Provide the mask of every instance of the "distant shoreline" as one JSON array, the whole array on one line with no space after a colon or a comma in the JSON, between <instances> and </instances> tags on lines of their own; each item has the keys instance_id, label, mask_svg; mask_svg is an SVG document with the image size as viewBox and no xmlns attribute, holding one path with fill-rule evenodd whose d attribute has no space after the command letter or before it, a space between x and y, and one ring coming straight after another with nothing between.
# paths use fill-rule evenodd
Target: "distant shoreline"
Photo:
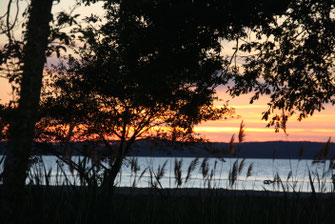
<instances>
[{"instance_id":1,"label":"distant shoreline","mask_svg":"<svg viewBox=\"0 0 335 224\"><path fill-rule=\"evenodd\" d=\"M142 141L137 142L132 148L128 156L151 157L194 157L227 158L237 158L282 159L314 159L317 154L325 145L325 143L304 141L303 142L291 141L280 141L258 142L247 142L239 144L235 143L235 155L231 155L226 152L230 143L220 143L216 142L210 143L199 143L177 146L174 145L169 142L155 143L148 141ZM324 159L331 159L335 158L335 143L329 143L328 148L329 153ZM78 153L85 143L81 142L74 142L70 144L74 147L74 155L80 155ZM63 148L60 143L50 143L53 149L61 153ZM5 155L6 146L5 142L0 142L0 154ZM103 153L107 152L106 148L101 144L96 149L97 152ZM35 155L41 154L43 155L47 155L46 151L35 150ZM44 144L38 144L41 149Z\"/></svg>"},{"instance_id":2,"label":"distant shoreline","mask_svg":"<svg viewBox=\"0 0 335 224\"><path fill-rule=\"evenodd\" d=\"M272 198L309 198L313 197L322 198L334 198L335 196L334 192L322 193L318 192L314 193L310 192L289 192L277 191L255 190L239 190L219 188L207 189L209 188L165 188L161 189L155 188L121 187L115 187L113 194L117 197L137 198L140 197L166 197L183 198L187 197L191 198L196 197L213 197L213 196L221 198L230 197L236 197L240 198L247 197L256 197L263 198L267 197ZM75 186L26 186L26 190L42 190L68 192L74 191L78 192L82 191L84 192L90 189L82 186L73 187ZM0 192L2 188L2 185L0 185Z\"/></svg>"},{"instance_id":3,"label":"distant shoreline","mask_svg":"<svg viewBox=\"0 0 335 224\"><path fill-rule=\"evenodd\" d=\"M125 197L138 197L161 196L184 197L214 196L217 197L264 197L279 198L283 197L292 198L308 198L312 197L325 198L333 198L335 193L317 193L313 194L312 192L288 192L252 190L241 190L219 189L193 188L173 188L169 189L167 188L163 189L145 188L119 187L116 187L114 192L116 196Z\"/></svg>"},{"instance_id":4,"label":"distant shoreline","mask_svg":"<svg viewBox=\"0 0 335 224\"><path fill-rule=\"evenodd\" d=\"M186 146L174 149L171 147L165 147L153 146L147 143L143 143L134 148L130 156L155 157L197 157L195 156L203 157L236 158L241 158L278 159L314 159L316 156L325 145L325 143L313 142L296 142L274 141L269 142L249 142L238 144L235 143L235 155L231 155L228 153L221 153L225 150L227 152L230 143L212 143L202 145ZM329 149L329 154L323 159L330 159L335 158L335 143L331 143L328 145Z\"/></svg>"}]
</instances>

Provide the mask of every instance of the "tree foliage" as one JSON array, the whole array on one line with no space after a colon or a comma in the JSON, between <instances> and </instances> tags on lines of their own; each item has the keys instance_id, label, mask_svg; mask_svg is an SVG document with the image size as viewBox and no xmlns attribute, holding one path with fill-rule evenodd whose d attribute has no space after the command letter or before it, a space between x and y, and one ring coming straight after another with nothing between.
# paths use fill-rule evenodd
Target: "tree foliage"
<instances>
[{"instance_id":1,"label":"tree foliage","mask_svg":"<svg viewBox=\"0 0 335 224\"><path fill-rule=\"evenodd\" d=\"M283 15L275 17L275 19L268 24L254 27L252 30L255 34L257 38L253 41L241 45L239 49L245 52L251 52L252 54L246 58L242 73L235 76L235 85L230 89L230 93L235 96L242 94L253 92L254 96L251 99L251 103L262 95L270 95L271 99L268 105L268 111L264 112L263 118L268 120L274 109L278 109L282 111L282 115L275 115L268 125L274 125L278 128L284 128L288 117L299 110L299 120L313 114L315 110L320 111L324 109L324 105L328 103L335 104L335 97L334 67L335 60L335 1L329 0L297 0L290 2L289 7Z\"/></svg>"},{"instance_id":2,"label":"tree foliage","mask_svg":"<svg viewBox=\"0 0 335 224\"><path fill-rule=\"evenodd\" d=\"M103 142L110 152L109 161L110 167L105 170L107 185L113 185L125 157L136 140L140 139L169 137L172 141L194 141L193 126L203 121L220 119L226 116L230 116L232 111L225 105L217 108L212 105L216 97L215 87L226 83L232 75L229 67L231 60L221 55L223 39L231 40L246 34L243 28L247 26L253 26L268 18L272 18L273 12L264 9L274 5L243 1L248 7L238 10L238 4L234 2L226 5L219 1L207 2L142 1L138 2L119 1L121 2L105 3L106 15L103 19L93 15L85 19L85 23L78 24L75 30L81 43L79 48L75 49L76 56L69 55L67 63L68 67L60 67L56 73L51 95L43 100L46 111L52 111L44 120L52 124L62 124L68 132L61 132L63 139L78 139L78 132L74 134L76 126L85 131L84 138L95 136L97 141ZM254 15L252 9L258 10L260 14ZM110 139L120 140L116 143L110 143Z\"/></svg>"},{"instance_id":3,"label":"tree foliage","mask_svg":"<svg viewBox=\"0 0 335 224\"><path fill-rule=\"evenodd\" d=\"M222 47L220 43L222 39L233 40L246 35L243 28L269 24L273 19L273 15L280 13L285 9L288 1L277 3L262 0L252 1L241 0L237 1L154 1L106 1L105 8L108 12L100 27L93 23L100 19L92 16L86 20L94 26L81 27L73 32L81 32L82 46L76 52L79 56L78 60L70 57L69 68L65 76L57 80L54 85L59 91L50 96L44 103L50 106L47 119L41 119L44 123L54 119L69 126L68 141L75 126L84 124L95 129L89 129L102 138L104 133L109 133L121 139L119 151L111 171L112 178L119 169L127 148L134 139L147 131L148 127L158 126L161 122L175 130L184 130L186 134L191 133L193 126L204 120L221 118L227 111L227 107L213 109L212 104L215 97L215 87L220 84L226 84L231 74L228 68L231 60L220 55ZM0 63L8 65L9 60L13 59L14 71L8 77L18 84L19 108L11 127L10 149L6 159L6 168L13 173L5 179L14 183L10 186L18 185L17 190L23 189L28 159L30 155L37 111L45 56L49 56L53 52L59 55L64 46L51 43L48 50L46 45L56 39L69 45L75 36L60 31L60 27L65 24L75 24L75 18L62 13L57 17L55 30L49 28L51 5L47 6L36 0L32 0L24 40L16 43L9 40L0 53ZM8 22L4 29L9 38L8 28L12 26ZM86 105L94 105L93 109L87 109ZM18 172L14 170L15 165L19 166ZM95 1L84 1L87 5Z\"/></svg>"},{"instance_id":4,"label":"tree foliage","mask_svg":"<svg viewBox=\"0 0 335 224\"><path fill-rule=\"evenodd\" d=\"M195 26L187 29L183 26L177 28L172 26L168 33L162 31L162 25L158 26L152 21L139 16L129 10L118 5L109 8L106 16L107 22L100 27L91 25L80 28L82 45L77 51L79 59L69 57L67 69L63 67L64 73L58 71L58 78L53 86L60 90L59 95L53 94L46 98L45 105L50 110L62 113L49 113L49 117L66 124L75 122L79 116L80 122L76 123L87 130L87 136L95 135L97 139L105 143L111 154L110 159L111 168L105 172L111 178L105 178L112 184L121 167L123 159L127 154L135 140L143 138L151 138L157 130L152 129L159 126L161 131L173 130L170 137L174 140L186 140L193 135L193 126L203 121L217 119L230 115L230 109L225 106L218 108L213 107L213 102L215 98L215 87L221 83L221 73L223 61L219 54L220 45L217 36L216 41L212 40L214 31L204 33ZM109 142L110 138L119 140L116 148ZM91 17L86 19L90 24L98 21L96 17ZM84 114L79 112L82 104L86 110ZM59 106L65 110L55 110L55 106ZM158 133L155 137L162 137L162 133ZM193 39L189 39L191 31Z\"/></svg>"}]
</instances>

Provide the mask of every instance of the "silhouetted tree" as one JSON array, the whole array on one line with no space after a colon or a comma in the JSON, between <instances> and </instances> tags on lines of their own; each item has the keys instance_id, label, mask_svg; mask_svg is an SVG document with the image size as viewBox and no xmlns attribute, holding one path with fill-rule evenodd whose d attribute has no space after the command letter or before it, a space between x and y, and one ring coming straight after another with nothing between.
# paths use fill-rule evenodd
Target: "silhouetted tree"
<instances>
[{"instance_id":1,"label":"silhouetted tree","mask_svg":"<svg viewBox=\"0 0 335 224\"><path fill-rule=\"evenodd\" d=\"M285 125L288 117L295 113L295 111L299 111L299 120L313 114L315 110L320 111L324 109L324 105L328 103L335 104L335 87L334 76L335 54L335 1L331 0L297 0L291 2L285 13L266 25L258 26L251 30L255 33L256 37L252 42L241 44L240 50L246 52L251 52L252 56L247 57L243 66L243 72L235 75L235 86L230 89L232 95L236 96L251 92L255 94L251 99L251 103L262 95L270 95L270 101L268 104L268 110L264 112L263 119L268 120L270 115L276 109L283 112L282 114L274 115L270 120L269 125L275 125L276 129L281 128L285 129Z\"/></svg>"},{"instance_id":2,"label":"silhouetted tree","mask_svg":"<svg viewBox=\"0 0 335 224\"><path fill-rule=\"evenodd\" d=\"M178 76L184 76L185 83L191 83L197 87L188 87L197 94L188 96L190 101L198 100L196 96L202 94L209 96L203 99L202 104L194 103L199 105L206 104L212 100L213 87L212 82L219 77L224 84L227 76L218 75L214 77L197 69L208 66L207 71L216 67L221 60L218 54L220 46L216 41L220 37L230 40L244 34L243 27L266 23L276 13L280 13L286 6L286 2L273 4L272 1L248 1L242 0L225 2L218 1L206 2L183 1L177 3L173 1L120 1L122 15L134 19L148 23L137 23L156 29L160 29L157 37L151 36L151 41L162 44L165 48L160 58L161 62L145 69L153 69L157 71L157 66L168 69L163 76L142 76L149 71L142 72L131 71L131 78L135 77L135 82L128 78L131 84L141 83L142 87L141 92L150 79L157 86L162 81L172 81L176 78L176 84L183 80ZM26 176L28 159L31 152L31 146L39 103L43 68L47 49L52 0L32 0L30 5L29 18L26 26L25 39L22 43L23 53L17 55L22 66L18 74L19 94L18 108L10 127L9 148L7 154L4 171L4 186L10 197L22 191ZM129 51L129 47L122 51L121 57L140 57L143 64L149 58L156 56L154 49L149 49L152 55L142 49L136 52L136 46L130 42L139 36L133 32L134 38L123 32L124 36L120 37L121 43L127 46L126 40L130 40L128 45L135 48L135 55ZM197 60L204 59L208 53L210 60L194 68L189 66L188 70L178 73L177 77L173 77L183 67L182 63L193 63ZM188 115L200 109L188 103L183 109L185 116L196 117L192 124L202 120L198 117ZM1 63L7 63L6 58L13 52L21 52L8 50L9 54L0 54ZM149 99L155 95L160 88L155 89L142 99ZM197 46L207 42L211 42L210 48L201 48ZM119 29L128 28L127 20L122 20L122 25ZM182 43L177 49L170 48L173 43ZM162 85L163 92L172 93L166 86ZM169 66L170 62L177 63L175 69ZM159 95L160 101L164 103L164 95ZM200 50L206 50L200 54L191 55L194 51L196 54ZM132 58L126 59L121 61L135 62ZM128 84L118 83L123 87L128 88ZM182 53L186 49L184 56L174 57ZM141 46L141 39L135 42ZM115 4L106 4L111 6L111 10ZM127 69L132 69L129 63ZM188 32L176 33L183 30ZM143 55L136 55L136 53L143 53ZM141 81L139 76L146 80ZM88 3L96 1L83 1ZM212 34L205 36L206 32ZM185 94L182 90L179 94ZM138 74L139 78L133 75ZM151 22L155 26L150 26ZM181 37L182 42L178 42ZM194 42L198 44L189 44ZM96 74L105 74L100 72ZM129 26L133 29L137 28Z\"/></svg>"},{"instance_id":3,"label":"silhouetted tree","mask_svg":"<svg viewBox=\"0 0 335 224\"><path fill-rule=\"evenodd\" d=\"M237 6L233 3L225 8L218 2L208 5L208 11L202 8L207 4L187 2L179 3L156 1L136 3L123 2L113 5L105 5L107 12L104 25L100 18L93 16L85 19L89 24L82 25L77 31L81 33L82 46L77 51L80 59L69 58L67 73L58 73L63 75L63 84L71 79L72 94L85 99L91 99L96 108L79 124L86 128L90 135L95 134L99 140L104 142L111 154L110 159L111 168L105 171L107 187L112 187L124 159L135 140L149 137L155 127L161 127L170 128L172 139L190 137L193 133L193 126L202 121L221 118L230 112L227 107L213 108L216 87L227 82L230 76L229 64L230 60L220 55L222 47L220 40L225 39L233 39L237 35L245 35L243 27L261 21L263 15L244 20L237 17L227 18L221 22L214 21L225 14L215 8L220 7L230 13ZM69 98L58 101L66 107L74 101ZM116 148L107 139L119 139ZM71 116L76 116L75 111L82 106L74 106ZM57 86L66 91L69 85ZM75 90L79 90L80 94L74 94ZM212 18L206 19L210 12ZM50 97L49 102L56 102ZM205 10L200 15L200 9Z\"/></svg>"},{"instance_id":4,"label":"silhouetted tree","mask_svg":"<svg viewBox=\"0 0 335 224\"><path fill-rule=\"evenodd\" d=\"M6 69L2 70L12 84L14 90L17 96L13 97L15 110L12 116L9 128L9 145L6 156L3 175L4 195L10 200L20 197L24 187L28 165L28 160L31 154L31 150L34 134L35 124L37 120L40 95L42 84L42 76L46 57L55 52L59 55L60 49L64 49L64 46L54 44L48 46L48 43L53 40L58 39L65 42L69 42L69 36L61 32L59 28L65 23L73 21L71 17L66 17L66 13L60 13L55 21L57 21L56 27L50 33L50 26L49 24L52 19L51 11L53 0L31 0L24 17L28 21L23 21L23 29L24 39L21 41L16 40L13 35L13 30L18 24L19 1L9 0L6 13L0 17L0 34L7 36L8 43L5 43L0 53L0 64L6 66ZM11 22L12 8L14 4L17 8L17 13ZM91 1L85 1L88 5Z\"/></svg>"},{"instance_id":5,"label":"silhouetted tree","mask_svg":"<svg viewBox=\"0 0 335 224\"><path fill-rule=\"evenodd\" d=\"M49 28L49 23L52 17L51 12L52 0L32 0L29 11L29 20L27 23L27 29L25 37L25 44L23 49L22 64L22 74L20 78L20 83L21 87L19 91L20 98L18 103L18 107L12 120L10 126L9 147L6 154L3 177L4 188L5 196L13 200L17 197L20 197L24 186L28 167L28 162L31 152L32 140L34 136L34 131L40 96L43 68L46 60L45 53L48 44Z\"/></svg>"},{"instance_id":6,"label":"silhouetted tree","mask_svg":"<svg viewBox=\"0 0 335 224\"><path fill-rule=\"evenodd\" d=\"M176 30L171 36L178 35L180 40L171 41L163 40L163 32L145 24L149 21L141 21L128 10L111 8L107 14L108 22L99 29L94 29L90 27L81 31L84 35L82 39L84 47L79 50L79 61L71 58L67 75L62 74L56 84L62 90L63 96L77 96L76 104L72 104L73 99L63 97L59 105L65 109L71 104L76 106L71 108L72 120L76 116L82 99L90 99L86 106L96 105L93 111L91 107L80 124L89 131L89 135L97 135L99 140L103 142L110 151L110 169L105 170L105 186L111 187L122 165L123 160L136 140L149 137L155 127L171 128L180 132L185 138L191 135L193 126L201 121L220 118L230 111L227 107L213 109L214 89L220 82L219 72L222 68L222 59L218 56L219 52L208 54L207 50L213 49L219 43L207 41L199 47L197 41L191 41L185 35L190 31ZM116 147L110 143L108 139L119 140ZM64 83L71 85L71 93L65 93L69 86ZM54 95L45 102L54 102ZM209 37L212 33L198 34ZM57 120L65 121L63 117L60 119L49 114ZM96 21L92 16L88 21ZM68 115L65 111L62 115Z\"/></svg>"}]
</instances>

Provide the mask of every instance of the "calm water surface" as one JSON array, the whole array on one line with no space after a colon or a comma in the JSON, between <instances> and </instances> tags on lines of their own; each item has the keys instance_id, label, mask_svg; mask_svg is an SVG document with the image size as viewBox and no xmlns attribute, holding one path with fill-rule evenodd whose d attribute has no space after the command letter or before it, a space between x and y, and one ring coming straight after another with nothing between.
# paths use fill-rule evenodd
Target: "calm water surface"
<instances>
[{"instance_id":1,"label":"calm water surface","mask_svg":"<svg viewBox=\"0 0 335 224\"><path fill-rule=\"evenodd\" d=\"M178 187L207 188L243 189L250 190L289 191L307 192L311 190L311 185L309 179L309 169L313 180L315 190L319 192L326 192L333 191L333 169L329 169L329 162L312 164L312 160L262 159L246 159L241 166L242 159L224 159L225 161L213 158L206 160L199 158L196 166L186 182L186 178L190 164L195 158L146 157L145 157L128 157L123 164L122 170L117 179L117 186L124 186L149 187L154 186L166 188L173 188L177 187L176 175L174 170L176 161L181 163L181 185ZM43 156L42 158L47 169L51 169L50 182L53 184L60 184L67 181L72 184L80 185L80 180L76 172L71 172L68 166L59 162L55 156ZM164 176L157 182L156 177L165 162ZM31 173L39 172L40 163L36 163L31 169ZM137 160L137 171L135 172L131 165L133 160ZM234 163L236 163L236 171L237 175L233 179L231 174L234 173ZM73 157L74 162L82 157ZM251 168L251 176L246 175Z\"/></svg>"}]
</instances>

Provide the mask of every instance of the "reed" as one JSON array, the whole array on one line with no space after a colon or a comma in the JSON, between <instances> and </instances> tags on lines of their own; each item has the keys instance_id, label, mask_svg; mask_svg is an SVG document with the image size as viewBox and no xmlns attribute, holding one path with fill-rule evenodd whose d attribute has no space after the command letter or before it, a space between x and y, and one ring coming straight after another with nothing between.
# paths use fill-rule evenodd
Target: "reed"
<instances>
[{"instance_id":1,"label":"reed","mask_svg":"<svg viewBox=\"0 0 335 224\"><path fill-rule=\"evenodd\" d=\"M245 159L235 160L229 170L227 188L232 189L227 193L222 193L220 184L224 160L216 159L211 167L208 158L201 159L197 157L189 163L188 167L184 167L183 159L174 159L173 171L175 182L174 189L165 189L162 181L166 177L168 160L154 168L153 164L150 164L141 171L137 158L130 158L128 162L131 172L130 190L123 194L117 191L113 194L108 194L99 186L103 181L103 169L93 168L89 158L78 158L74 169L70 173L66 171L66 164L62 161L58 161L56 170L52 170L43 160L40 155L31 159L31 168L28 175L25 197L18 210L8 212L5 205L1 202L0 217L0 223L134 223L289 223L333 223L332 209L335 204L334 185L335 187L334 164L333 158L327 163L318 164L322 169L314 169L314 165L307 167L308 183L311 194L306 196L297 185L297 173L291 165L287 175L281 177L277 171L265 186L269 185L273 191L282 191L282 195L274 196L266 187L263 196L255 194L251 191L236 190L241 176L245 171L244 179L252 177L254 169L253 162L248 167ZM178 193L177 189L182 190L186 187L192 187L193 179L201 177L204 190L192 195ZM149 188L144 191L136 186L145 178L146 174L149 174ZM333 184L333 189L326 189L330 177ZM219 180L215 180L217 172ZM322 152L328 151L324 147ZM186 176L182 171L186 169Z\"/></svg>"}]
</instances>

